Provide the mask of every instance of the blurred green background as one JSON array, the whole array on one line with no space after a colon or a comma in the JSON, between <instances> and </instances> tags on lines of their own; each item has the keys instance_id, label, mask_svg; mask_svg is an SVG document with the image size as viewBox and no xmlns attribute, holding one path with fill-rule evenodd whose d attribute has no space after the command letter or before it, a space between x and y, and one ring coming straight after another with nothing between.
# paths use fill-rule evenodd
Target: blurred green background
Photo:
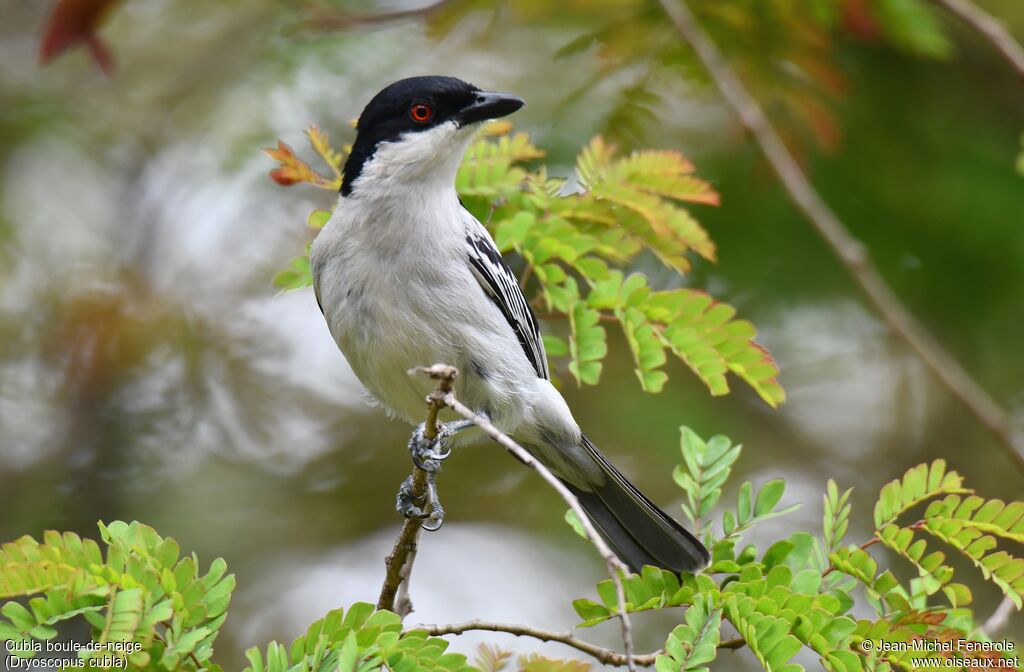
<instances>
[{"instance_id":1,"label":"blurred green background","mask_svg":"<svg viewBox=\"0 0 1024 672\"><path fill-rule=\"evenodd\" d=\"M944 457L983 496L1024 497L1024 477L992 438L867 306L829 250L790 205L769 169L656 9L633 1L452 3L437 15L320 31L302 25L310 16L399 10L409 6L270 1L128 0L114 7L99 29L115 63L106 75L81 47L42 67L36 54L54 3L0 2L0 540L57 528L94 536L96 520L142 520L208 560L223 555L240 581L215 659L227 669L241 667L245 647L293 636L331 607L377 598L386 551L400 525L393 494L408 472L407 428L369 405L327 331L310 289L280 295L270 280L310 239L304 216L313 206L330 207L333 196L300 186L285 190L266 177L273 163L258 150L282 138L309 157L301 130L316 121L339 143L353 138L349 122L384 84L414 74L452 74L485 88L518 92L530 105L513 120L548 152L552 173L568 176L577 150L599 131L628 147L679 148L722 193L722 206L692 209L719 245L719 264L698 262L686 282L738 307L779 363L789 402L774 412L740 383L729 396L712 399L697 379L675 362L666 391L653 397L640 391L621 337L614 335L601 386L577 390L563 370L564 393L585 430L650 496L678 517L681 493L671 479L682 424L745 444L739 475L756 481L782 476L800 510L754 531L763 540L820 525L821 493L828 477L856 488L851 540L864 536L878 487L916 463ZM810 35L782 9L792 4L719 0L707 24L778 124L812 178L911 309L1021 424L1024 406L1024 178L1013 171L1024 125L1024 86L985 42L944 14L934 15L952 48L921 49L863 24L849 0L832 27ZM562 523L563 504L524 468L489 444L467 448L446 464L440 481L449 522L425 541L413 578L414 622L454 622L474 617L564 628L576 622L569 600L589 594L603 572L599 558ZM664 615L640 619L639 650L657 648L672 623ZM993 0L982 4L1024 37L1024 3ZM985 616L999 600L995 589L976 582L976 607ZM495 636L456 642L464 652L483 639L522 649L533 645ZM655 285L678 282L655 264L639 263ZM736 653L735 669L755 669L752 656ZM594 636L615 643L615 626Z\"/></svg>"}]
</instances>

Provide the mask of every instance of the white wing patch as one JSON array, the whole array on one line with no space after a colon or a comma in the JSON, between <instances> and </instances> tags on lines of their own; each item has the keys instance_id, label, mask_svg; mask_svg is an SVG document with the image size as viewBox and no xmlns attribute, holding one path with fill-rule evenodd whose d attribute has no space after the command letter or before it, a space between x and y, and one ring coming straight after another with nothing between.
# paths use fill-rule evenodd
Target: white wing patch
<instances>
[{"instance_id":1,"label":"white wing patch","mask_svg":"<svg viewBox=\"0 0 1024 672\"><path fill-rule=\"evenodd\" d=\"M465 239L470 266L481 287L499 309L515 333L526 356L533 366L539 378L548 379L549 374L546 356L536 317L525 298L516 278L501 256L488 232L472 214L463 208L463 216L467 225Z\"/></svg>"}]
</instances>

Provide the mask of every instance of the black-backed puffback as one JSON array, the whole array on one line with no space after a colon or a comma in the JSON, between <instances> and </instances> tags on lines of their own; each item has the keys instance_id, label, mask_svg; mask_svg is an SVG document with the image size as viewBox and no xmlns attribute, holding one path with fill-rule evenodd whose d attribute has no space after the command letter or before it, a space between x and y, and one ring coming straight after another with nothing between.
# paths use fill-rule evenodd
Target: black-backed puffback
<instances>
[{"instance_id":1,"label":"black-backed puffback","mask_svg":"<svg viewBox=\"0 0 1024 672\"><path fill-rule=\"evenodd\" d=\"M481 122L510 114L523 106L523 100L513 95L487 92L453 77L417 77L393 83L374 96L360 116L337 207L311 247L310 262L317 299L332 334L360 382L392 414L415 424L423 419L425 398L434 385L427 377L408 374L411 368L443 362L459 369L454 391L458 399L525 447L573 492L613 551L636 572L648 564L678 572L699 570L709 563L709 554L699 540L666 514L624 477L582 432L560 392L551 382L539 321L486 227L461 204L455 185L457 172ZM432 478L448 454L443 444L457 428L450 422L439 440L428 441L420 428L410 443L413 461L427 473L428 491L436 494ZM423 503L404 485L396 503L405 517L423 517ZM444 509L437 505L426 523L435 528Z\"/></svg>"}]
</instances>

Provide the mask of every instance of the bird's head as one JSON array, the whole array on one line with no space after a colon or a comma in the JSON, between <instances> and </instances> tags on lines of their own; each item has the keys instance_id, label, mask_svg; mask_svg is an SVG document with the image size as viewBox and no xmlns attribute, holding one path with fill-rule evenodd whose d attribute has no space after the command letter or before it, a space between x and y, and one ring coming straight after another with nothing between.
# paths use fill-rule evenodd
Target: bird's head
<instances>
[{"instance_id":1,"label":"bird's head","mask_svg":"<svg viewBox=\"0 0 1024 672\"><path fill-rule=\"evenodd\" d=\"M452 185L456 171L474 133L484 121L508 115L524 106L524 100L514 95L482 91L473 85L453 77L425 76L400 80L383 89L365 107L357 122L357 137L346 163L341 191L343 196L360 195L366 189L398 188L404 184L434 183Z\"/></svg>"}]
</instances>

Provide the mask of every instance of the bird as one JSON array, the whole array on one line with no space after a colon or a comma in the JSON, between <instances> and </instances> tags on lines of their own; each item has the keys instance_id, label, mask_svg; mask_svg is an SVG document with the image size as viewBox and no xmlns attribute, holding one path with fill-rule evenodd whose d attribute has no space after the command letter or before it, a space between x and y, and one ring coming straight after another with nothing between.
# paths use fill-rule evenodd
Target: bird
<instances>
[{"instance_id":1,"label":"bird","mask_svg":"<svg viewBox=\"0 0 1024 672\"><path fill-rule=\"evenodd\" d=\"M310 262L316 299L334 340L363 386L391 415L415 424L423 417L430 381L407 373L414 367L436 363L452 364L461 372L454 385L457 398L526 448L570 489L613 552L635 573L648 565L678 573L699 571L709 565L709 553L702 543L634 486L582 432L566 402L552 382L537 318L487 229L463 206L455 189L456 173L473 138L484 122L509 115L526 105L519 96L482 90L454 76L418 76L394 82L372 97L358 118L354 143L344 165L339 197L333 213L312 244ZM421 425L410 446L415 462L434 471L449 451L423 442ZM409 500L408 480L398 498L398 508L405 516L424 515ZM465 426L449 428L443 438Z\"/></svg>"}]
</instances>

